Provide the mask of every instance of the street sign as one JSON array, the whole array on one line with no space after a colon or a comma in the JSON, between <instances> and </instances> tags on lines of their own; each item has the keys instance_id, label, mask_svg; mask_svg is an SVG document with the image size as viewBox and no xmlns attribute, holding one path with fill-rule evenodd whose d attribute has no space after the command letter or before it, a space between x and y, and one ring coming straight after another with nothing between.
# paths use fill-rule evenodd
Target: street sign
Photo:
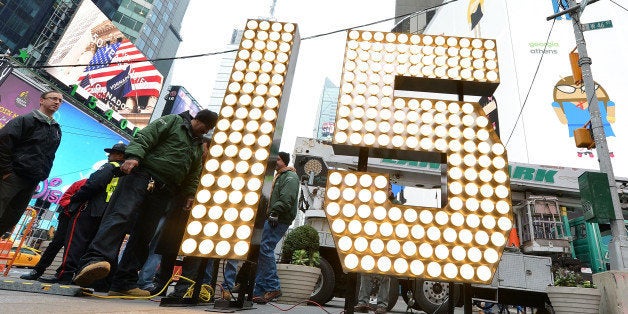
<instances>
[{"instance_id":1,"label":"street sign","mask_svg":"<svg viewBox=\"0 0 628 314\"><path fill-rule=\"evenodd\" d=\"M587 23L582 25L583 29L583 31L594 30L608 28L612 28L613 26L612 21L610 20L606 20L604 21L600 21L591 23Z\"/></svg>"}]
</instances>

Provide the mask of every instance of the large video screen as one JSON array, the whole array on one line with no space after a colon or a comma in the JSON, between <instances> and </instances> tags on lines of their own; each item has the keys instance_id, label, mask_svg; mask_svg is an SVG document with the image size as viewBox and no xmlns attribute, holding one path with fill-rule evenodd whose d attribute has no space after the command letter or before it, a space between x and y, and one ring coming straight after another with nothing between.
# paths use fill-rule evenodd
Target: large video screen
<instances>
[{"instance_id":1,"label":"large video screen","mask_svg":"<svg viewBox=\"0 0 628 314\"><path fill-rule=\"evenodd\" d=\"M162 115L174 114L178 114L187 111L189 111L192 116L196 115L200 109L200 105L198 103L187 91L183 86L171 86L170 90L168 94Z\"/></svg>"},{"instance_id":2,"label":"large video screen","mask_svg":"<svg viewBox=\"0 0 628 314\"><path fill-rule=\"evenodd\" d=\"M104 150L119 142L128 143L127 139L68 102L65 100L53 117L60 125L62 132L62 139L56 154L52 169L48 178L39 183L30 203L33 204L38 200L43 203L50 203L50 209L55 210L62 194L73 182L87 177L107 161L107 156ZM0 128L4 127L7 122L16 117L30 112L39 108L39 101L42 91L13 74L9 74L0 86ZM46 228L55 222L50 221L51 215L43 215L37 227Z\"/></svg>"},{"instance_id":3,"label":"large video screen","mask_svg":"<svg viewBox=\"0 0 628 314\"><path fill-rule=\"evenodd\" d=\"M141 128L147 124L153 111L162 87L163 77L159 72L138 48L90 1L83 1L79 6L75 14L48 61L47 65L60 66L46 69L50 74L65 84L69 85L76 85L80 94L88 93L103 102L105 106L114 110L134 125ZM63 66L76 64L85 66Z\"/></svg>"},{"instance_id":4,"label":"large video screen","mask_svg":"<svg viewBox=\"0 0 628 314\"><path fill-rule=\"evenodd\" d=\"M4 127L7 122L13 118L30 112L38 108L39 108L39 101L41 93L38 89L27 83L13 74L9 74L0 86L0 128Z\"/></svg>"}]
</instances>

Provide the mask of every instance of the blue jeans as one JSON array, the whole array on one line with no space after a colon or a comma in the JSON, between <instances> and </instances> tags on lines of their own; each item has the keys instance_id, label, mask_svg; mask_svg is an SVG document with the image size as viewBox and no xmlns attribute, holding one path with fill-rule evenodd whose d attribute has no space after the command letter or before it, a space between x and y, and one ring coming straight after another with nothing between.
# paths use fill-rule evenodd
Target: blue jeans
<instances>
[{"instance_id":1,"label":"blue jeans","mask_svg":"<svg viewBox=\"0 0 628 314\"><path fill-rule=\"evenodd\" d=\"M161 254L151 253L147 259L138 275L139 277L138 283L138 287L144 290L151 290L155 288L154 279L155 275L158 270L159 266L161 262Z\"/></svg>"},{"instance_id":2,"label":"blue jeans","mask_svg":"<svg viewBox=\"0 0 628 314\"><path fill-rule=\"evenodd\" d=\"M264 224L261 242L260 245L260 250L255 281L255 287L253 293L254 296L263 296L264 292L277 291L281 289L279 279L277 275L276 261L274 251L277 245L288 229L289 225L285 224L279 223L277 227L271 227L266 220Z\"/></svg>"},{"instance_id":3,"label":"blue jeans","mask_svg":"<svg viewBox=\"0 0 628 314\"><path fill-rule=\"evenodd\" d=\"M165 221L165 216L160 221L156 231L150 243L149 250L149 255L138 275L139 276L138 283L138 287L144 290L151 290L155 288L154 279L160 265L161 261L161 255L154 253L157 245L158 239Z\"/></svg>"},{"instance_id":4,"label":"blue jeans","mask_svg":"<svg viewBox=\"0 0 628 314\"><path fill-rule=\"evenodd\" d=\"M228 290L232 290L234 287L234 285L236 278L237 269L239 261L237 260L227 260L225 264L224 265L224 281L222 284L223 289Z\"/></svg>"}]
</instances>

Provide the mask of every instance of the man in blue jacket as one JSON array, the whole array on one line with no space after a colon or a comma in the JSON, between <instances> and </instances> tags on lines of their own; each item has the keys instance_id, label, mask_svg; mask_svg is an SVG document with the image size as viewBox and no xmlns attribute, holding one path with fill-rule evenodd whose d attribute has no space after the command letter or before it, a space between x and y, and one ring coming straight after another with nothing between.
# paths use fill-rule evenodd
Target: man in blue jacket
<instances>
[{"instance_id":1,"label":"man in blue jacket","mask_svg":"<svg viewBox=\"0 0 628 314\"><path fill-rule=\"evenodd\" d=\"M61 139L61 130L59 125L53 118L54 113L58 110L63 100L63 95L55 91L47 91L40 96L40 108L32 112L12 119L0 130L0 236L13 230L26 208L39 182L47 178L50 173L55 155Z\"/></svg>"},{"instance_id":2,"label":"man in blue jacket","mask_svg":"<svg viewBox=\"0 0 628 314\"><path fill-rule=\"evenodd\" d=\"M128 146L125 152L126 159L120 169L128 175L122 177L112 197L103 217L101 225L94 239L80 262L80 268L73 281L79 286L87 286L96 280L106 277L111 269L111 264L116 262L120 246L133 216L138 215L113 279L109 295L118 296L149 296L150 292L137 288L138 274L148 255L150 241L161 218L171 205L188 208L192 205L202 168L202 136L215 126L217 119L217 114L208 110L200 110L194 118L187 112L177 115L169 115L159 118L138 132L137 136Z\"/></svg>"}]
</instances>

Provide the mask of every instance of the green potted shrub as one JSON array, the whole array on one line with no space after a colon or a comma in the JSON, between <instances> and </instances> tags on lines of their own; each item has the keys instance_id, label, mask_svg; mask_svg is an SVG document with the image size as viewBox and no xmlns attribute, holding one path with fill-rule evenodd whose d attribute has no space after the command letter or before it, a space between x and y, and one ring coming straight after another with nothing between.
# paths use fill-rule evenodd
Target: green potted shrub
<instances>
[{"instance_id":1,"label":"green potted shrub","mask_svg":"<svg viewBox=\"0 0 628 314\"><path fill-rule=\"evenodd\" d=\"M569 269L563 268L556 268L554 271L554 284L547 287L547 293L555 313L589 313L598 314L601 296L600 291L589 281L582 278L581 274Z\"/></svg>"},{"instance_id":2,"label":"green potted shrub","mask_svg":"<svg viewBox=\"0 0 628 314\"><path fill-rule=\"evenodd\" d=\"M314 290L317 281L320 275L320 270L318 266L320 262L319 243L319 239L318 232L312 227L308 225L304 225L296 228L289 232L283 242L281 263L277 264L277 269L282 291L282 295L278 302L290 304L296 304L308 299Z\"/></svg>"}]
</instances>

